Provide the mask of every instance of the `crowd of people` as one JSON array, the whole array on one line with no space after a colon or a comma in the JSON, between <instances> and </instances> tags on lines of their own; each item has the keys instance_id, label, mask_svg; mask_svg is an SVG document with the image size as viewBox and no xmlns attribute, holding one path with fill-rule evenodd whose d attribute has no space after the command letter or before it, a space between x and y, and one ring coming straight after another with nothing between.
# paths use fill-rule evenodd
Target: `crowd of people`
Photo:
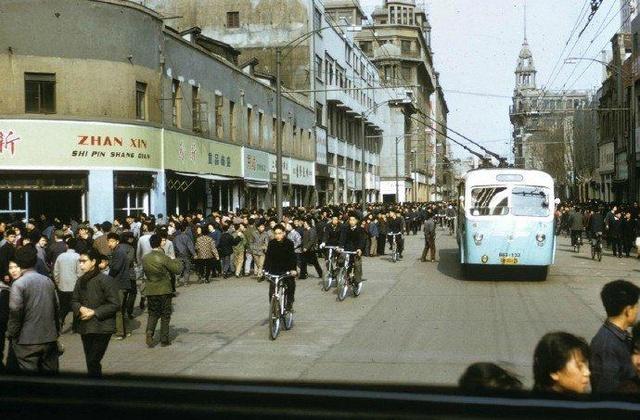
<instances>
[{"instance_id":1,"label":"crowd of people","mask_svg":"<svg viewBox=\"0 0 640 420\"><path fill-rule=\"evenodd\" d=\"M287 209L282 220L278 220L273 209L204 214L198 211L168 217L139 215L92 225L88 222L62 221L45 217L10 223L0 222L0 329L0 355L4 354L5 334L9 343L6 362L0 357L0 369L15 372L57 373L58 360L64 349L59 336L70 331L81 336L88 374L94 378L102 375L101 361L112 339L123 340L131 336L131 320L146 309L148 313L144 343L149 347L170 345L169 327L176 288L235 277L253 276L259 282L264 272L292 275L287 289L289 310L293 310L296 281L309 278L308 265L313 266L318 277L323 277L324 246L334 246L357 253L353 266L356 281L363 281L362 258L384 257L392 244L389 234L398 234L395 241L400 259L404 250L404 235L424 235L423 262L435 261L437 226L452 226L456 208L450 203L407 204L401 205L372 204L363 212L354 205ZM579 393L640 392L640 327L636 322L640 289L631 282L618 280L604 286L600 295L608 318L590 343L565 331L545 334L535 348L533 366L536 391ZM584 230L589 237L602 232L617 256L630 254L624 232L632 230L637 238L638 206L597 208L587 205L567 205L556 208L557 232L575 236ZM460 386L468 391L492 389L522 389L522 383L515 375L493 363L476 363L468 368L460 380Z\"/></svg>"},{"instance_id":2,"label":"crowd of people","mask_svg":"<svg viewBox=\"0 0 640 420\"><path fill-rule=\"evenodd\" d=\"M606 247L612 250L612 256L620 258L634 256L640 259L640 206L636 201L632 205L616 204L607 204L597 201L593 201L585 203L569 203L558 206L555 211L556 233L571 236L572 247L586 235L586 239L593 241L599 236L606 241Z\"/></svg>"}]
</instances>

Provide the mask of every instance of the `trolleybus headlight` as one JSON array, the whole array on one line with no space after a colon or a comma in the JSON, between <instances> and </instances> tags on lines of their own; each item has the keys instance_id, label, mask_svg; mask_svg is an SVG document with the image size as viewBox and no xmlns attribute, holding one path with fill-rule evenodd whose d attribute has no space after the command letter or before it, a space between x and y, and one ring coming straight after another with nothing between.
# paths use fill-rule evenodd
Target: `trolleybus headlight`
<instances>
[{"instance_id":1,"label":"trolleybus headlight","mask_svg":"<svg viewBox=\"0 0 640 420\"><path fill-rule=\"evenodd\" d=\"M481 258L481 262L484 264L486 264L488 261L488 257L487 255L483 255Z\"/></svg>"},{"instance_id":2,"label":"trolleybus headlight","mask_svg":"<svg viewBox=\"0 0 640 420\"><path fill-rule=\"evenodd\" d=\"M475 233L473 236L474 242L477 244L475 245L480 245L483 239L483 235L479 233Z\"/></svg>"},{"instance_id":3,"label":"trolleybus headlight","mask_svg":"<svg viewBox=\"0 0 640 420\"><path fill-rule=\"evenodd\" d=\"M536 239L539 245L543 245L542 244L545 240L546 239L546 235L540 233L536 235Z\"/></svg>"}]
</instances>

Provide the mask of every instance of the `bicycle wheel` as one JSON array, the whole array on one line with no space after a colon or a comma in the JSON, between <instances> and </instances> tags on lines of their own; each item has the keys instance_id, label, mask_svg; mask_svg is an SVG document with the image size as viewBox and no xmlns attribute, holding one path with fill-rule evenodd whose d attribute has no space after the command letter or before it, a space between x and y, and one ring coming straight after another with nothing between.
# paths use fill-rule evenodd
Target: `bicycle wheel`
<instances>
[{"instance_id":1,"label":"bicycle wheel","mask_svg":"<svg viewBox=\"0 0 640 420\"><path fill-rule=\"evenodd\" d=\"M599 262L601 262L602 258L602 249L600 248L597 252L597 257Z\"/></svg>"},{"instance_id":2,"label":"bicycle wheel","mask_svg":"<svg viewBox=\"0 0 640 420\"><path fill-rule=\"evenodd\" d=\"M333 281L331 270L326 270L324 274L323 275L323 291L327 291L331 288Z\"/></svg>"},{"instance_id":3,"label":"bicycle wheel","mask_svg":"<svg viewBox=\"0 0 640 420\"><path fill-rule=\"evenodd\" d=\"M349 289L349 285L345 282L339 289L338 293L338 297L339 301L343 301L345 299Z\"/></svg>"},{"instance_id":4,"label":"bicycle wheel","mask_svg":"<svg viewBox=\"0 0 640 420\"><path fill-rule=\"evenodd\" d=\"M285 330L289 330L292 328L293 324L293 313L289 311L286 311L284 315L284 326Z\"/></svg>"},{"instance_id":5,"label":"bicycle wheel","mask_svg":"<svg viewBox=\"0 0 640 420\"><path fill-rule=\"evenodd\" d=\"M398 260L398 253L394 250L392 254L392 260L395 264Z\"/></svg>"},{"instance_id":6,"label":"bicycle wheel","mask_svg":"<svg viewBox=\"0 0 640 420\"><path fill-rule=\"evenodd\" d=\"M362 282L358 283L355 284L353 289L354 297L358 297L361 293L363 286L363 282L361 281Z\"/></svg>"},{"instance_id":7,"label":"bicycle wheel","mask_svg":"<svg viewBox=\"0 0 640 420\"><path fill-rule=\"evenodd\" d=\"M594 247L592 247L591 253L591 257L593 261L594 260L596 256L597 253Z\"/></svg>"},{"instance_id":8,"label":"bicycle wheel","mask_svg":"<svg viewBox=\"0 0 640 420\"><path fill-rule=\"evenodd\" d=\"M340 267L337 274L337 285L339 288L342 287L345 283L346 274L346 270L344 267Z\"/></svg>"},{"instance_id":9,"label":"bicycle wheel","mask_svg":"<svg viewBox=\"0 0 640 420\"><path fill-rule=\"evenodd\" d=\"M280 313L280 303L277 297L273 296L271 300L270 315L269 325L270 331L270 336L271 340L275 340L280 332L280 324L281 320Z\"/></svg>"}]
</instances>

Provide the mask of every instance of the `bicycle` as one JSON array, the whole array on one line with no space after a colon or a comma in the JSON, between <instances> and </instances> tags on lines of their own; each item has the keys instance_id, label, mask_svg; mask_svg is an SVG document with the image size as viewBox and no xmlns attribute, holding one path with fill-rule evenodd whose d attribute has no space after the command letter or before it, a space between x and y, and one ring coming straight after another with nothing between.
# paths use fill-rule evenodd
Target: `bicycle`
<instances>
[{"instance_id":1,"label":"bicycle","mask_svg":"<svg viewBox=\"0 0 640 420\"><path fill-rule=\"evenodd\" d=\"M449 231L449 235L452 236L454 235L455 227L455 222L454 224L455 218L456 217L447 216L446 219L446 223Z\"/></svg>"},{"instance_id":2,"label":"bicycle","mask_svg":"<svg viewBox=\"0 0 640 420\"><path fill-rule=\"evenodd\" d=\"M358 283L355 279L355 275L353 272L353 265L352 263L353 259L352 255L358 254L356 251L346 251L342 250L341 253L344 254L344 262L338 274L338 297L339 301L343 301L345 299L350 287L353 291L354 297L358 297L363 289L362 281Z\"/></svg>"},{"instance_id":3,"label":"bicycle","mask_svg":"<svg viewBox=\"0 0 640 420\"><path fill-rule=\"evenodd\" d=\"M593 260L597 257L599 263L602 259L602 253L603 249L602 240L602 232L597 232L594 236L591 241L591 252L592 260Z\"/></svg>"},{"instance_id":4,"label":"bicycle","mask_svg":"<svg viewBox=\"0 0 640 420\"><path fill-rule=\"evenodd\" d=\"M323 290L328 291L332 287L333 283L336 278L336 272L338 264L337 257L337 252L335 251L340 248L337 246L333 246L321 245L321 249L327 249L328 253L326 261L326 271L323 277Z\"/></svg>"},{"instance_id":5,"label":"bicycle","mask_svg":"<svg viewBox=\"0 0 640 420\"><path fill-rule=\"evenodd\" d=\"M392 253L392 260L394 263L398 261L399 257L399 253L397 249L397 244L396 237L402 234L400 233L388 233L387 236L392 236L392 240L391 244L393 252Z\"/></svg>"},{"instance_id":6,"label":"bicycle","mask_svg":"<svg viewBox=\"0 0 640 420\"><path fill-rule=\"evenodd\" d=\"M575 237L573 238L574 244L573 242L574 251L578 253L580 252L580 248L582 245L583 244L582 239L582 233L581 231L577 231L575 234Z\"/></svg>"},{"instance_id":7,"label":"bicycle","mask_svg":"<svg viewBox=\"0 0 640 420\"><path fill-rule=\"evenodd\" d=\"M293 313L286 309L287 305L286 296L286 285L283 280L294 275L296 275L291 272L281 275L277 275L264 272L263 275L265 279L274 284L274 292L271 297L270 301L269 324L270 336L271 340L275 340L279 334L282 321L284 324L285 330L291 330L293 323Z\"/></svg>"}]
</instances>

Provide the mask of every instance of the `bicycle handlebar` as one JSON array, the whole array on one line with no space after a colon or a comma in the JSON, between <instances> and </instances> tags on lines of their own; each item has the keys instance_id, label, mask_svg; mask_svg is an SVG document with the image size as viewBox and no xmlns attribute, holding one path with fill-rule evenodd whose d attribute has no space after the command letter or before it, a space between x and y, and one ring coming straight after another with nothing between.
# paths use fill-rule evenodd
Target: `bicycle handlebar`
<instances>
[{"instance_id":1,"label":"bicycle handlebar","mask_svg":"<svg viewBox=\"0 0 640 420\"><path fill-rule=\"evenodd\" d=\"M388 236L398 236L402 234L403 233L399 233L399 232L397 233L387 233Z\"/></svg>"}]
</instances>

